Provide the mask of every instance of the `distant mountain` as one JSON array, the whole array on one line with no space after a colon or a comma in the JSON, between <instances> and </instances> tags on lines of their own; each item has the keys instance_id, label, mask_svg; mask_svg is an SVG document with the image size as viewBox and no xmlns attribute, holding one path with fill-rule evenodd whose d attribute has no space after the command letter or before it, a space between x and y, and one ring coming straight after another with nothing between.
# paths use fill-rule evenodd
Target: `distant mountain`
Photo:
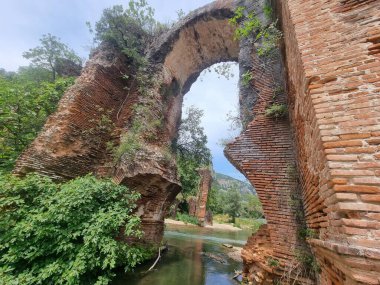
<instances>
[{"instance_id":1,"label":"distant mountain","mask_svg":"<svg viewBox=\"0 0 380 285\"><path fill-rule=\"evenodd\" d=\"M242 181L226 175L219 173L214 172L213 177L213 186L221 190L238 189L242 195L247 193L251 194L256 195L256 192L253 186L247 181Z\"/></svg>"}]
</instances>

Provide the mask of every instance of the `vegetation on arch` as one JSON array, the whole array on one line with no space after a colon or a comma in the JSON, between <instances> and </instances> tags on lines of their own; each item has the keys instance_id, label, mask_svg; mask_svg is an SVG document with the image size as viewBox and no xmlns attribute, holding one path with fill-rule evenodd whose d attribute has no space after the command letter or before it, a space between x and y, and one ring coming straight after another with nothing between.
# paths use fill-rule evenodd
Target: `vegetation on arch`
<instances>
[{"instance_id":1,"label":"vegetation on arch","mask_svg":"<svg viewBox=\"0 0 380 285\"><path fill-rule=\"evenodd\" d=\"M249 8L242 6L237 7L234 16L228 21L236 27L235 34L235 39L240 40L245 39L249 39L252 44L256 46L258 55L264 57L270 57L274 55L279 43L279 41L282 37L282 32L277 27L277 20L272 22L272 9L268 4L263 7L263 12L265 17L262 17L254 10L259 4L254 3L252 7Z\"/></svg>"},{"instance_id":2,"label":"vegetation on arch","mask_svg":"<svg viewBox=\"0 0 380 285\"><path fill-rule=\"evenodd\" d=\"M115 275L114 270L119 267L130 270L144 260L152 256L152 249L145 249L141 246L127 244L120 239L123 235L139 239L143 235L139 229L140 219L133 214L139 194L129 190L123 186L114 184L111 180L100 180L90 175L61 184L56 184L48 178L35 175L29 175L23 179L8 175L1 175L0 183L0 279L6 284L108 284Z\"/></svg>"},{"instance_id":3,"label":"vegetation on arch","mask_svg":"<svg viewBox=\"0 0 380 285\"><path fill-rule=\"evenodd\" d=\"M154 9L150 6L146 0L129 0L127 9L120 5L115 5L109 8L104 9L100 20L96 22L94 28L87 22L90 32L94 32L94 42L98 44L102 42L110 42L118 47L131 59L133 64L139 66L147 64L144 53L146 48L150 43L155 35L168 28L154 19Z\"/></svg>"}]
</instances>

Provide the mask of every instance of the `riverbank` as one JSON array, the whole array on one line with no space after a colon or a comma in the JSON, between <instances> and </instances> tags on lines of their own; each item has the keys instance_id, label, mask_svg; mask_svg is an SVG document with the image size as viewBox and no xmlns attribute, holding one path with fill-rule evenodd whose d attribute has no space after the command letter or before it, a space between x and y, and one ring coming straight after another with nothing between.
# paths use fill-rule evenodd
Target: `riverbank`
<instances>
[{"instance_id":1,"label":"riverbank","mask_svg":"<svg viewBox=\"0 0 380 285\"><path fill-rule=\"evenodd\" d=\"M242 229L233 226L228 224L213 223L213 225L206 225L205 228L215 229L219 230L234 231L241 231ZM184 223L184 222L171 219L165 219L165 224L180 225L196 227L198 226L188 223Z\"/></svg>"}]
</instances>

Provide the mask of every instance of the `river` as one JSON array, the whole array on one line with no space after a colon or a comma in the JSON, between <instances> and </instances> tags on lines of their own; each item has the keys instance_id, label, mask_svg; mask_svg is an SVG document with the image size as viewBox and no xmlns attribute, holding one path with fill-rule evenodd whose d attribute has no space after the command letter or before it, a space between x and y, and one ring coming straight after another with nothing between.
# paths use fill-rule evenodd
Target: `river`
<instances>
[{"instance_id":1,"label":"river","mask_svg":"<svg viewBox=\"0 0 380 285\"><path fill-rule=\"evenodd\" d=\"M241 270L242 264L229 258L226 253L231 250L222 246L223 242L236 246L242 247L251 233L250 231L228 231L203 228L192 226L168 225L166 227L164 238L168 243L169 249L164 255L153 271L143 274L152 265L153 261L141 266L134 273L120 274L114 284L117 285L227 285L238 284L230 278L234 275L234 270ZM221 257L219 261L214 256Z\"/></svg>"}]
</instances>

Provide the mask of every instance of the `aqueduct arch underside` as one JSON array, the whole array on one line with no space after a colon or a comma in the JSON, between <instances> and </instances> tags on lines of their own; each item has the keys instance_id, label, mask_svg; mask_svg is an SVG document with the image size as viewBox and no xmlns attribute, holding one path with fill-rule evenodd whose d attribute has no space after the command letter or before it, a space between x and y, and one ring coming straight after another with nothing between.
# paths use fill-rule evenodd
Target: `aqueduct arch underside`
<instances>
[{"instance_id":1,"label":"aqueduct arch underside","mask_svg":"<svg viewBox=\"0 0 380 285\"><path fill-rule=\"evenodd\" d=\"M174 159L167 154L167 148L175 136L180 118L183 96L203 69L217 62L234 60L239 62L241 73L250 70L254 77L249 86L241 86L240 102L242 107L248 107L252 119L243 134L227 147L226 154L230 160L254 185L262 202L268 224L249 240L243 252L246 276L258 284L269 282L276 276L284 276L296 279L301 283L314 282L298 274L299 255L308 249L299 234L306 231L307 242L318 261L320 268L317 280L320 284L380 284L380 45L380 1L337 1L292 0L272 1L284 34L282 56L269 67L263 67L253 45L233 40L234 28L227 23L238 3L220 0L193 12L156 40L146 53L151 66L145 73L150 78L145 91L138 87L128 66L128 58L112 46L103 44L95 51L75 85L66 92L56 113L50 117L38 137L18 160L15 173L22 174L34 171L62 180L93 172L100 176L111 176L115 181L137 189L142 195L138 208L146 240L156 242L162 238L164 214L180 190ZM142 120L152 118L161 123L149 127L150 132L141 135L142 144L133 156L122 155L115 161L107 145L118 146L131 133L136 115ZM288 104L289 118L276 120L265 116L265 109L274 102ZM286 88L273 97L273 87L284 81ZM150 107L149 118L140 115ZM302 220L306 220L307 230L302 226Z\"/></svg>"}]
</instances>

